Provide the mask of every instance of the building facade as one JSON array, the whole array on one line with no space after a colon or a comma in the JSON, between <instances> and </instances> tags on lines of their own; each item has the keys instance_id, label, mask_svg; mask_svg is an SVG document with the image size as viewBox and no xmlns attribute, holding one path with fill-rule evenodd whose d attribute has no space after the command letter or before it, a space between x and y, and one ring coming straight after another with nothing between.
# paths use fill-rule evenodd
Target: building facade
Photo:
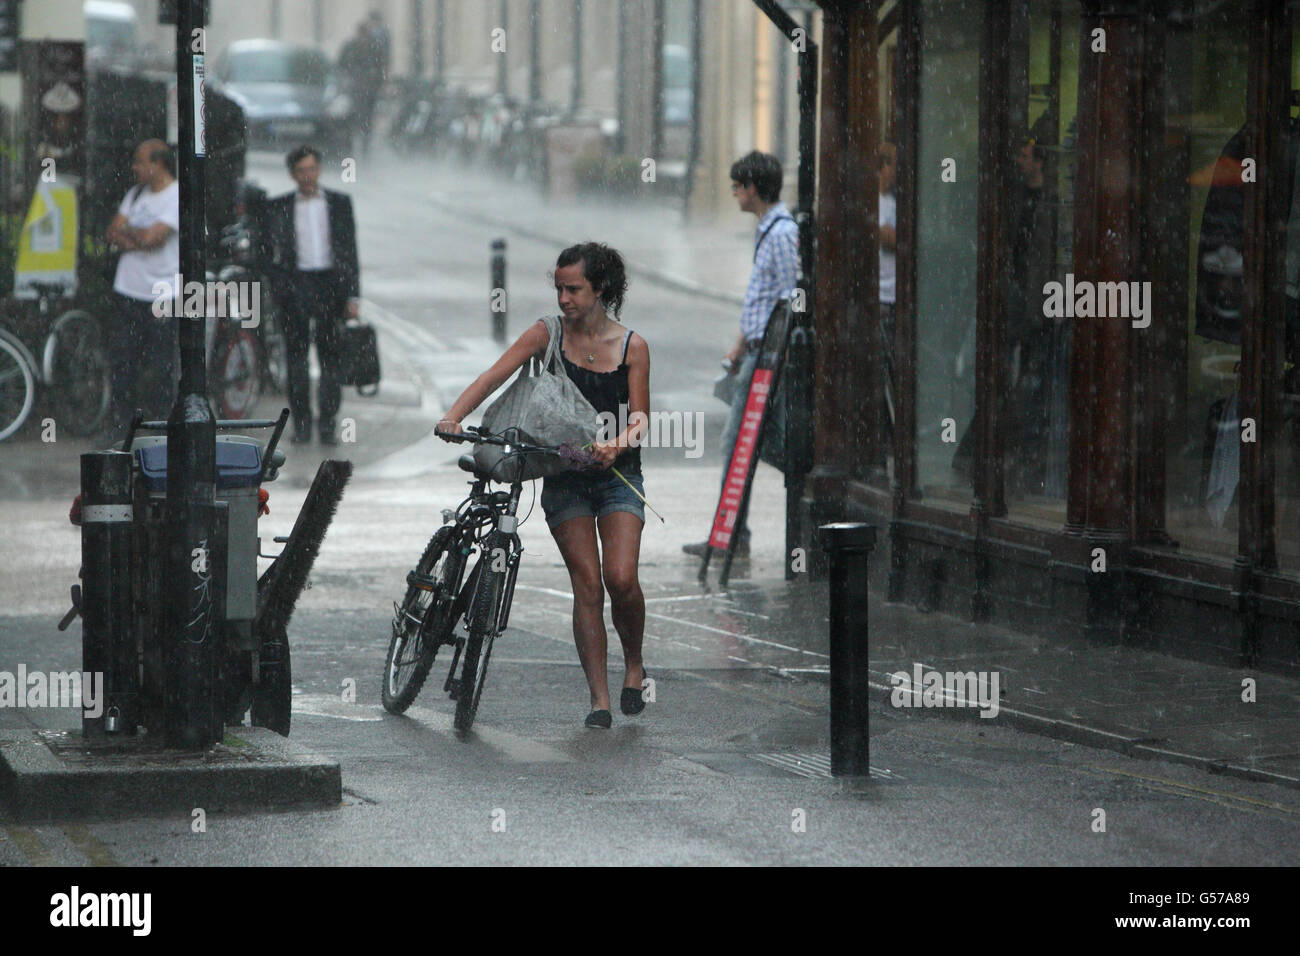
<instances>
[{"instance_id":1,"label":"building facade","mask_svg":"<svg viewBox=\"0 0 1300 956\"><path fill-rule=\"evenodd\" d=\"M1014 625L1157 647L1192 657L1296 672L1300 661L1300 195L1294 188L1300 142L1291 5L1278 0L1206 5L1185 0L1051 0L1011 3L824 0L816 301L816 449L803 500L806 521L866 519L886 528L872 572L893 599ZM898 151L897 305L892 329L882 322L875 269L860 269L877 251L875 152L893 125Z\"/></svg>"}]
</instances>

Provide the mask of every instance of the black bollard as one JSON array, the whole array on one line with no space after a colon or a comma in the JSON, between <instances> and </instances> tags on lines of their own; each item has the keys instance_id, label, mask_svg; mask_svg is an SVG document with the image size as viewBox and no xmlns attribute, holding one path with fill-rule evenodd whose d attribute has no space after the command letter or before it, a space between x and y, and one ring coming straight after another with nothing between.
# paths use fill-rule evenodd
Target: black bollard
<instances>
[{"instance_id":1,"label":"black bollard","mask_svg":"<svg viewBox=\"0 0 1300 956\"><path fill-rule=\"evenodd\" d=\"M135 734L138 718L138 666L135 641L131 626L132 604L132 477L131 456L123 451L88 452L81 455L82 528L82 699L85 704L89 689L84 682L99 680L102 710L98 717L88 717L83 709L82 732L87 737L110 733Z\"/></svg>"},{"instance_id":2,"label":"black bollard","mask_svg":"<svg viewBox=\"0 0 1300 956\"><path fill-rule=\"evenodd\" d=\"M830 645L830 703L831 773L836 776L869 776L868 651L868 607L867 584L868 560L876 539L876 526L859 523L832 523L819 527L820 542L829 557Z\"/></svg>"},{"instance_id":3,"label":"black bollard","mask_svg":"<svg viewBox=\"0 0 1300 956\"><path fill-rule=\"evenodd\" d=\"M506 290L506 240L501 238L491 241L491 285L490 308L492 327L492 338L499 343L505 343L508 312Z\"/></svg>"}]
</instances>

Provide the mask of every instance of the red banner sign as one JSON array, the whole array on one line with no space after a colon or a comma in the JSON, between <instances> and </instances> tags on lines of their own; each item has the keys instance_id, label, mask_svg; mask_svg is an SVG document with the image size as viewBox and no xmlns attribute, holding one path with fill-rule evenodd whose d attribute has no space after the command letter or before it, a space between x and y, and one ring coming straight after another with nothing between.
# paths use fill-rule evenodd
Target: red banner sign
<instances>
[{"instance_id":1,"label":"red banner sign","mask_svg":"<svg viewBox=\"0 0 1300 956\"><path fill-rule=\"evenodd\" d=\"M715 516L709 541L711 547L722 549L728 548L750 473L754 450L761 426L774 372L769 368L755 368L736 442L731 457L726 480Z\"/></svg>"}]
</instances>

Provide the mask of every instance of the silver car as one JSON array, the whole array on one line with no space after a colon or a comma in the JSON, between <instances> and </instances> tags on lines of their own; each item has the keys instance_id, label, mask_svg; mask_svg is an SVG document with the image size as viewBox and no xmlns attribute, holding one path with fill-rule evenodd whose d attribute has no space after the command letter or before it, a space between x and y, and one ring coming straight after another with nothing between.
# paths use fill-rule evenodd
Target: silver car
<instances>
[{"instance_id":1,"label":"silver car","mask_svg":"<svg viewBox=\"0 0 1300 956\"><path fill-rule=\"evenodd\" d=\"M243 108L248 123L250 142L271 146L294 142L307 142L326 147L341 143L349 128L350 104L346 95L337 92L332 79L332 64L328 56L317 47L274 40L250 39L231 43L219 58L215 74L216 83L223 92Z\"/></svg>"}]
</instances>

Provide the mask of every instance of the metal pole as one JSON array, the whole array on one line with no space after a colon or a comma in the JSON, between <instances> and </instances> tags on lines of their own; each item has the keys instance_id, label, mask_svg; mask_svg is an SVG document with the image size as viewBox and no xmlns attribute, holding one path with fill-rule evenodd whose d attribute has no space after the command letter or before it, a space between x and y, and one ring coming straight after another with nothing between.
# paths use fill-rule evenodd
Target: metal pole
<instances>
[{"instance_id":1,"label":"metal pole","mask_svg":"<svg viewBox=\"0 0 1300 956\"><path fill-rule=\"evenodd\" d=\"M818 46L812 41L813 13L807 10L801 27L777 0L752 0L762 13L793 43L798 39L799 154L798 171L798 223L801 274L798 285L803 297L803 308L795 310L788 350L788 371L780 399L786 404L785 466L786 510L786 547L785 576L788 581L796 576L791 557L795 548L802 546L804 538L800 517L806 475L813 467L813 406L815 395L813 384L814 357L815 227L813 208L815 198Z\"/></svg>"},{"instance_id":2,"label":"metal pole","mask_svg":"<svg viewBox=\"0 0 1300 956\"><path fill-rule=\"evenodd\" d=\"M627 104L627 86L628 12L627 8L628 0L619 0L617 29L616 106L618 122L618 132L616 138L616 153L621 155L625 152L626 142Z\"/></svg>"},{"instance_id":3,"label":"metal pole","mask_svg":"<svg viewBox=\"0 0 1300 956\"><path fill-rule=\"evenodd\" d=\"M491 287L490 312L492 327L492 338L499 343L504 343L506 339L508 308L506 288L506 241L503 237L491 241Z\"/></svg>"},{"instance_id":4,"label":"metal pole","mask_svg":"<svg viewBox=\"0 0 1300 956\"><path fill-rule=\"evenodd\" d=\"M132 499L131 456L121 451L85 452L81 457L82 526L82 674L100 680L102 713L94 719L83 714L82 733L87 737L108 732L135 734L138 718L138 666L135 637L132 628ZM82 699L84 704L90 689L83 684Z\"/></svg>"},{"instance_id":5,"label":"metal pole","mask_svg":"<svg viewBox=\"0 0 1300 956\"><path fill-rule=\"evenodd\" d=\"M424 0L411 0L410 13L411 45L411 60L410 75L417 79L423 77L425 67L424 58L424 40L423 7Z\"/></svg>"},{"instance_id":6,"label":"metal pole","mask_svg":"<svg viewBox=\"0 0 1300 956\"><path fill-rule=\"evenodd\" d=\"M571 91L570 113L576 114L581 109L583 93L583 81L582 77L583 61L583 0L573 0L573 73Z\"/></svg>"},{"instance_id":7,"label":"metal pole","mask_svg":"<svg viewBox=\"0 0 1300 956\"><path fill-rule=\"evenodd\" d=\"M869 720L867 691L868 671L868 608L867 585L868 560L875 543L876 527L860 523L832 523L819 527L821 543L829 556L830 634L830 705L831 773L836 776L869 776Z\"/></svg>"},{"instance_id":8,"label":"metal pole","mask_svg":"<svg viewBox=\"0 0 1300 956\"><path fill-rule=\"evenodd\" d=\"M786 576L788 580L795 575L790 557L794 548L803 546L806 539L801 519L806 474L814 467L813 447L815 390L813 384L815 357L815 222L813 214L816 186L817 91L819 51L812 39L812 12L806 12L803 24L804 47L798 58L799 139L798 190L798 213L801 276L799 286L804 298L804 310L795 312L788 359L790 372L784 394L787 405L786 428Z\"/></svg>"},{"instance_id":9,"label":"metal pole","mask_svg":"<svg viewBox=\"0 0 1300 956\"><path fill-rule=\"evenodd\" d=\"M650 156L655 157L657 161L663 157L664 131L664 67L663 50L665 35L665 0L653 0L653 17L651 26L653 71L651 80L652 118L650 130Z\"/></svg>"},{"instance_id":10,"label":"metal pole","mask_svg":"<svg viewBox=\"0 0 1300 956\"><path fill-rule=\"evenodd\" d=\"M687 170L685 184L683 210L686 216L690 215L695 176L701 150L701 138L700 105L702 101L702 85L703 21L702 0L692 0L691 15L691 107Z\"/></svg>"},{"instance_id":11,"label":"metal pole","mask_svg":"<svg viewBox=\"0 0 1300 956\"><path fill-rule=\"evenodd\" d=\"M506 35L506 45L505 52L498 53L496 87L496 92L503 96L508 96L508 68L509 46L511 42L509 35L509 5L508 0L501 0L499 7L499 25Z\"/></svg>"},{"instance_id":12,"label":"metal pole","mask_svg":"<svg viewBox=\"0 0 1300 956\"><path fill-rule=\"evenodd\" d=\"M445 0L436 0L435 7L434 30L434 71L433 78L435 83L441 84L444 78L445 60L444 34L445 30Z\"/></svg>"},{"instance_id":13,"label":"metal pole","mask_svg":"<svg viewBox=\"0 0 1300 956\"><path fill-rule=\"evenodd\" d=\"M191 316L178 316L181 371L179 392L168 421L168 480L166 512L169 533L167 558L170 644L167 656L164 717L166 745L202 750L221 739L223 730L215 698L215 682L218 657L215 614L210 589L210 559L215 476L215 419L206 395L205 315ZM180 184L180 268L185 283L205 281L205 136L202 103L204 74L203 11L201 0L181 0L176 27L179 124L178 168Z\"/></svg>"},{"instance_id":14,"label":"metal pole","mask_svg":"<svg viewBox=\"0 0 1300 956\"><path fill-rule=\"evenodd\" d=\"M542 99L541 84L540 39L539 25L540 21L540 0L530 0L529 7L529 105L534 108L538 107Z\"/></svg>"}]
</instances>

